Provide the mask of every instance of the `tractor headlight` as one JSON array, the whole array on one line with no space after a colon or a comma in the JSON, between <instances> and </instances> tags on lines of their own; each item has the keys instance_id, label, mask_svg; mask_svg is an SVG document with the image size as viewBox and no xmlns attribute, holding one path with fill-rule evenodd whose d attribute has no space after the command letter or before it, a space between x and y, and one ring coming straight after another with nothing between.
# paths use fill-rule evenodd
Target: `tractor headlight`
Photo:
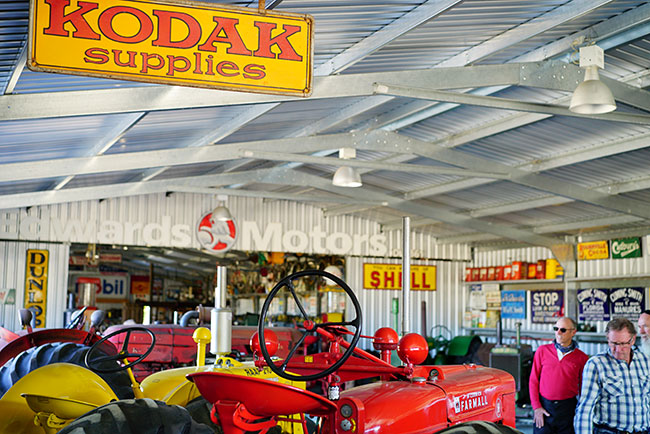
<instances>
[{"instance_id":1,"label":"tractor headlight","mask_svg":"<svg viewBox=\"0 0 650 434\"><path fill-rule=\"evenodd\" d=\"M345 418L349 418L353 414L353 410L350 404L345 404L341 406L340 411L341 415Z\"/></svg>"}]
</instances>

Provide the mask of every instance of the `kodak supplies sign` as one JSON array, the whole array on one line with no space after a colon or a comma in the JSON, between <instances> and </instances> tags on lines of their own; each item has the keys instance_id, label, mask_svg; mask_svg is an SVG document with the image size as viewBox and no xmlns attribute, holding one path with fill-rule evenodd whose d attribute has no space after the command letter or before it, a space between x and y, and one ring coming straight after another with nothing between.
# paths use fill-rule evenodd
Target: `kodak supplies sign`
<instances>
[{"instance_id":1,"label":"kodak supplies sign","mask_svg":"<svg viewBox=\"0 0 650 434\"><path fill-rule=\"evenodd\" d=\"M375 264L363 263L363 270L364 277L363 286L366 289L382 289L401 290L402 286L402 264ZM411 290L427 290L436 291L436 266L431 266L411 265Z\"/></svg>"},{"instance_id":2,"label":"kodak supplies sign","mask_svg":"<svg viewBox=\"0 0 650 434\"><path fill-rule=\"evenodd\" d=\"M136 81L265 93L307 96L311 93L313 58L313 18L305 15L272 12L195 2L183 2L115 0L35 0L31 2L30 23L30 41L28 65L32 70L104 77Z\"/></svg>"}]
</instances>

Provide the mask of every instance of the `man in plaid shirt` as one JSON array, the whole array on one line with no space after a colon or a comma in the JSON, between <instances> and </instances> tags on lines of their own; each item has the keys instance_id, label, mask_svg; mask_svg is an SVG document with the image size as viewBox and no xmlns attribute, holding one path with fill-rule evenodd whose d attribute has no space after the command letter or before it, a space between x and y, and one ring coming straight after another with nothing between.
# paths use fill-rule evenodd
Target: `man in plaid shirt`
<instances>
[{"instance_id":1,"label":"man in plaid shirt","mask_svg":"<svg viewBox=\"0 0 650 434\"><path fill-rule=\"evenodd\" d=\"M636 330L633 323L623 318L617 318L607 323L606 332L609 349L606 353L601 353L589 359L584 367L581 392L574 420L575 434L647 434L650 427L650 359L641 351L631 349L636 337Z\"/></svg>"}]
</instances>

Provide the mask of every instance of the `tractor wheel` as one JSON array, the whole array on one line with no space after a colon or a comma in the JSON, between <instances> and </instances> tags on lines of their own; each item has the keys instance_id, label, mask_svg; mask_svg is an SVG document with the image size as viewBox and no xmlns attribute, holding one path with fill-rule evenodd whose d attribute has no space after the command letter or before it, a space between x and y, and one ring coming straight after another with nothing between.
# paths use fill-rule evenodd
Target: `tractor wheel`
<instances>
[{"instance_id":1,"label":"tractor wheel","mask_svg":"<svg viewBox=\"0 0 650 434\"><path fill-rule=\"evenodd\" d=\"M213 430L207 426L193 421L188 412L182 407L174 405L168 405L160 401L145 398L143 399L131 399L112 402L99 407L89 412L75 420L57 434L192 434L214 434Z\"/></svg>"},{"instance_id":2,"label":"tractor wheel","mask_svg":"<svg viewBox=\"0 0 650 434\"><path fill-rule=\"evenodd\" d=\"M436 434L523 434L514 428L505 425L484 421L472 421L458 424L436 432Z\"/></svg>"},{"instance_id":3,"label":"tractor wheel","mask_svg":"<svg viewBox=\"0 0 650 434\"><path fill-rule=\"evenodd\" d=\"M9 388L21 378L36 369L49 364L65 362L85 367L84 362L85 356L90 347L70 342L55 342L28 349L19 354L0 368L0 396L4 395ZM129 377L125 371L107 374L99 374L108 384L120 399L134 398Z\"/></svg>"},{"instance_id":4,"label":"tractor wheel","mask_svg":"<svg viewBox=\"0 0 650 434\"><path fill-rule=\"evenodd\" d=\"M216 434L221 434L222 430L220 426L212 422L210 415L211 410L212 406L206 399L200 396L187 403L185 407L194 421L198 423L204 424L212 428Z\"/></svg>"}]
</instances>

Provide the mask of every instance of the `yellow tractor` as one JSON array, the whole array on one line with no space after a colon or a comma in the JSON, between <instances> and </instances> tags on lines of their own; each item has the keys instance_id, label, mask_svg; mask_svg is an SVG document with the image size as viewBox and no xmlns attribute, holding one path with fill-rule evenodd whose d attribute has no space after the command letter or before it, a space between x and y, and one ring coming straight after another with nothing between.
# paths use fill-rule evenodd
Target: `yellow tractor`
<instances>
[{"instance_id":1,"label":"yellow tractor","mask_svg":"<svg viewBox=\"0 0 650 434\"><path fill-rule=\"evenodd\" d=\"M43 366L18 379L0 399L0 434L52 434L56 433L93 434L160 434L164 433L201 434L220 432L220 428L210 420L210 405L201 396L194 383L186 379L187 374L208 371L214 371L259 378L269 378L305 389L305 383L279 379L269 368L260 370L251 363L243 363L229 357L217 357L214 365L205 365L205 345L210 342L211 334L207 328L197 328L193 337L198 346L197 357L197 366L172 369L155 373L138 383L133 375L131 367L140 362L155 348L155 336L151 331L141 327L131 327L106 336L94 344L86 355L87 368L69 363L56 363ZM109 373L125 370L128 374L135 399L119 399L114 390L98 373ZM305 434L308 429L303 415L295 415L286 422L279 422L277 431L282 432ZM150 339L148 350L141 354L129 352L129 341L142 341L148 334ZM106 349L111 345L107 340L118 334L125 334L123 343L117 353ZM252 419L250 427L254 428L257 421ZM89 415L81 417L91 410Z\"/></svg>"}]
</instances>

